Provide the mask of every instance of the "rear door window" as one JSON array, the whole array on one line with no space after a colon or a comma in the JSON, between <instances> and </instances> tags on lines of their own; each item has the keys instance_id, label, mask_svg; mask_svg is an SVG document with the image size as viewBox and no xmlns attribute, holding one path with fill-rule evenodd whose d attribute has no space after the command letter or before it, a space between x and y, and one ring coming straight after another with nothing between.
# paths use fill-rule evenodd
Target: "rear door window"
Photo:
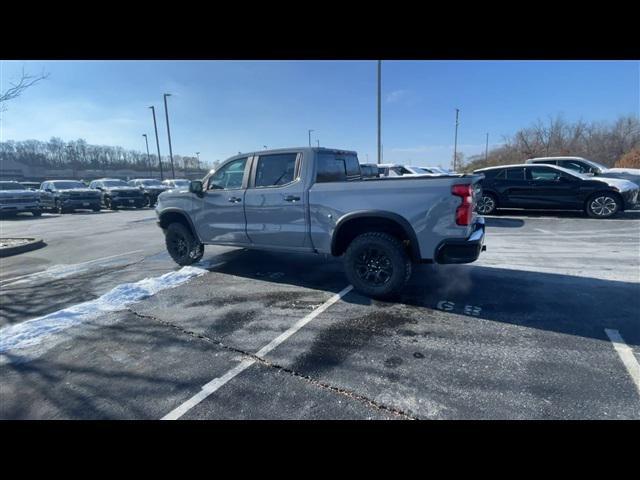
<instances>
[{"instance_id":1,"label":"rear door window","mask_svg":"<svg viewBox=\"0 0 640 480\"><path fill-rule=\"evenodd\" d=\"M525 180L525 172L524 168L515 168L511 169L507 169L506 172L506 179L509 180Z\"/></svg>"},{"instance_id":2,"label":"rear door window","mask_svg":"<svg viewBox=\"0 0 640 480\"><path fill-rule=\"evenodd\" d=\"M255 186L258 187L281 186L293 182L295 178L297 153L287 153L285 154L277 154L260 156L258 160L256 169Z\"/></svg>"},{"instance_id":3,"label":"rear door window","mask_svg":"<svg viewBox=\"0 0 640 480\"><path fill-rule=\"evenodd\" d=\"M550 168L538 167L533 168L529 169L530 179L536 181L554 181L560 178L562 172Z\"/></svg>"}]
</instances>

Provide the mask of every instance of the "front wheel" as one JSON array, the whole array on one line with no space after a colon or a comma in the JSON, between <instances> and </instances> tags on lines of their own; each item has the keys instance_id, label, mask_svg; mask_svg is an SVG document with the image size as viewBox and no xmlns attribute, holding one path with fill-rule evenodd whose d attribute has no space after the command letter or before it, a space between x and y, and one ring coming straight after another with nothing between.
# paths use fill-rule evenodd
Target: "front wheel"
<instances>
[{"instance_id":1,"label":"front wheel","mask_svg":"<svg viewBox=\"0 0 640 480\"><path fill-rule=\"evenodd\" d=\"M171 257L176 263L182 266L190 265L197 262L202 258L204 251L204 245L199 242L193 235L189 229L180 223L171 223L167 229L165 237L166 248Z\"/></svg>"},{"instance_id":2,"label":"front wheel","mask_svg":"<svg viewBox=\"0 0 640 480\"><path fill-rule=\"evenodd\" d=\"M589 217L596 218L609 218L614 216L620 209L621 203L619 198L615 194L602 193L591 196L586 204L586 212Z\"/></svg>"},{"instance_id":3,"label":"front wheel","mask_svg":"<svg viewBox=\"0 0 640 480\"><path fill-rule=\"evenodd\" d=\"M347 249L344 256L345 272L348 279L357 291L371 297L384 299L399 294L411 276L411 261L401 241L395 237L381 232L369 232L360 235L353 240Z\"/></svg>"}]
</instances>

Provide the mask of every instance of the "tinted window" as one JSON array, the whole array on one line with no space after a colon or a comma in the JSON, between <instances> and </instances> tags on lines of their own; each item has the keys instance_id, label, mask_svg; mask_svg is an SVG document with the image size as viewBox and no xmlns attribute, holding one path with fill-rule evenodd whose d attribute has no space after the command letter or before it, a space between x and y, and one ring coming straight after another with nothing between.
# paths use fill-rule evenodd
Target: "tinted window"
<instances>
[{"instance_id":1,"label":"tinted window","mask_svg":"<svg viewBox=\"0 0 640 480\"><path fill-rule=\"evenodd\" d=\"M509 180L524 180L525 178L525 172L524 168L517 168L515 169L507 169L506 172L506 179Z\"/></svg>"},{"instance_id":2,"label":"tinted window","mask_svg":"<svg viewBox=\"0 0 640 480\"><path fill-rule=\"evenodd\" d=\"M103 185L101 186L112 187L125 187L129 186L127 183L121 180L106 180L106 181L99 182Z\"/></svg>"},{"instance_id":3,"label":"tinted window","mask_svg":"<svg viewBox=\"0 0 640 480\"><path fill-rule=\"evenodd\" d=\"M244 158L237 159L223 166L212 175L209 180L209 189L236 189L242 187L242 182L247 159L246 157Z\"/></svg>"},{"instance_id":4,"label":"tinted window","mask_svg":"<svg viewBox=\"0 0 640 480\"><path fill-rule=\"evenodd\" d=\"M51 185L53 185L55 189L71 189L86 188L84 184L81 182L74 182L71 181L67 182L52 182Z\"/></svg>"},{"instance_id":5,"label":"tinted window","mask_svg":"<svg viewBox=\"0 0 640 480\"><path fill-rule=\"evenodd\" d=\"M360 178L360 166L356 156L352 155L340 155L333 153L323 153L318 156L316 182L320 183L325 182L332 182L345 181L353 179Z\"/></svg>"},{"instance_id":6,"label":"tinted window","mask_svg":"<svg viewBox=\"0 0 640 480\"><path fill-rule=\"evenodd\" d=\"M554 181L560 178L562 174L559 171L547 168L531 168L530 171L531 179L538 181Z\"/></svg>"},{"instance_id":7,"label":"tinted window","mask_svg":"<svg viewBox=\"0 0 640 480\"><path fill-rule=\"evenodd\" d=\"M294 178L297 153L288 153L286 154L281 154L260 156L257 165L256 170L255 187L261 187L283 185L292 182Z\"/></svg>"}]
</instances>

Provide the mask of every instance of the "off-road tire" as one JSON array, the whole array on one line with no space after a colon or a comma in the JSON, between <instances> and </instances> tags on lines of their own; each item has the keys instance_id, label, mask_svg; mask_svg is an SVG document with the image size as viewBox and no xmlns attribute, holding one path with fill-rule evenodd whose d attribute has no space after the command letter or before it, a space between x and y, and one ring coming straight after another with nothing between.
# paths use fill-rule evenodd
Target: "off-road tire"
<instances>
[{"instance_id":1,"label":"off-road tire","mask_svg":"<svg viewBox=\"0 0 640 480\"><path fill-rule=\"evenodd\" d=\"M367 232L356 237L349 245L344 255L344 265L347 278L357 291L372 298L386 299L398 295L410 278L412 269L412 264L404 245L398 238L383 232ZM375 283L382 280L381 284Z\"/></svg>"},{"instance_id":2,"label":"off-road tire","mask_svg":"<svg viewBox=\"0 0 640 480\"><path fill-rule=\"evenodd\" d=\"M204 245L197 241L189 229L180 223L173 223L168 226L165 235L165 242L167 250L173 260L178 264L182 266L190 265L197 262L202 258L204 251Z\"/></svg>"}]
</instances>

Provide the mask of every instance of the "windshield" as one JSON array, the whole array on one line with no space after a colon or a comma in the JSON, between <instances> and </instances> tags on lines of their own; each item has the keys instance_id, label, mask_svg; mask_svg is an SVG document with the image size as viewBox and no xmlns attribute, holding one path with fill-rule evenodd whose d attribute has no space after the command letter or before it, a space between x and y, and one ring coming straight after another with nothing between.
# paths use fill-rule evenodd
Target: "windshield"
<instances>
[{"instance_id":1,"label":"windshield","mask_svg":"<svg viewBox=\"0 0 640 480\"><path fill-rule=\"evenodd\" d=\"M159 180L151 179L149 180L141 180L140 183L145 186L163 186L163 185Z\"/></svg>"},{"instance_id":2,"label":"windshield","mask_svg":"<svg viewBox=\"0 0 640 480\"><path fill-rule=\"evenodd\" d=\"M82 182L66 181L62 182L52 182L56 189L62 190L66 189L70 189L87 188Z\"/></svg>"},{"instance_id":3,"label":"windshield","mask_svg":"<svg viewBox=\"0 0 640 480\"><path fill-rule=\"evenodd\" d=\"M121 180L108 180L102 182L105 187L128 187L129 185L125 182Z\"/></svg>"},{"instance_id":4,"label":"windshield","mask_svg":"<svg viewBox=\"0 0 640 480\"><path fill-rule=\"evenodd\" d=\"M25 187L19 184L20 183L8 182L0 182L0 190L25 190Z\"/></svg>"}]
</instances>

